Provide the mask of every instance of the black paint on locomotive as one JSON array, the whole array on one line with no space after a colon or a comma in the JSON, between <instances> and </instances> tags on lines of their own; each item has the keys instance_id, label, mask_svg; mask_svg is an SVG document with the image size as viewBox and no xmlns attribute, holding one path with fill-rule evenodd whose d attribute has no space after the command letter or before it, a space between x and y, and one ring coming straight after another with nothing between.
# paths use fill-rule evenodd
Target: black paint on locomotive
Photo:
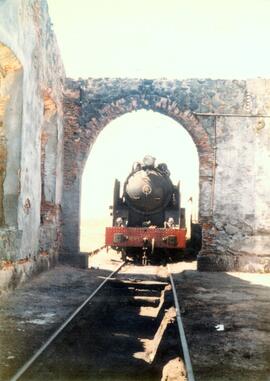
<instances>
[{"instance_id":1,"label":"black paint on locomotive","mask_svg":"<svg viewBox=\"0 0 270 381\"><path fill-rule=\"evenodd\" d=\"M142 227L151 227L149 226L162 227L177 226L184 227L185 223L183 210L180 209L180 193L179 184L173 185L167 165L163 163L155 165L155 158L149 155L144 158L142 162L135 162L131 171L124 184L122 197L120 197L120 183L117 179L115 182L113 212L113 226Z\"/></svg>"}]
</instances>

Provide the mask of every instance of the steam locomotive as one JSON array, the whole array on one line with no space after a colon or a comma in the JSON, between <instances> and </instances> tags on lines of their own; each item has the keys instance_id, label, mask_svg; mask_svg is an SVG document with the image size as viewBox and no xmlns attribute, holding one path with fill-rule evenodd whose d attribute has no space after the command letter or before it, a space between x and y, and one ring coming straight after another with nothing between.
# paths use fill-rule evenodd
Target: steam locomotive
<instances>
[{"instance_id":1,"label":"steam locomotive","mask_svg":"<svg viewBox=\"0 0 270 381\"><path fill-rule=\"evenodd\" d=\"M112 211L112 227L107 227L105 235L105 243L107 247L111 247L122 253L123 257L129 256L139 258L144 265L155 256L157 252L168 253L174 253L186 247L186 239L185 216L184 209L180 207L180 183L173 185L167 165L163 163L156 165L154 156L146 155L142 162L135 162L123 186L123 194L120 198L120 183L116 178L114 188L114 193Z\"/></svg>"}]
</instances>

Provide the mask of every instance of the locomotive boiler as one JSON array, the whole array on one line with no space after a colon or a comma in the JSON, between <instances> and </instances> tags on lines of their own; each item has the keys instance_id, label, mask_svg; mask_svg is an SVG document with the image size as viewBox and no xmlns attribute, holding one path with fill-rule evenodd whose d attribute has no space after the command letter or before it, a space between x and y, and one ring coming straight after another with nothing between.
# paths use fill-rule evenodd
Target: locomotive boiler
<instances>
[{"instance_id":1,"label":"locomotive boiler","mask_svg":"<svg viewBox=\"0 0 270 381\"><path fill-rule=\"evenodd\" d=\"M120 198L120 182L115 179L114 193L112 211L113 227L106 227L105 241L106 247L110 246L121 252L123 256L140 257L144 264L159 251L170 254L186 247L186 235L184 209L180 207L180 184L174 185L170 178L170 173L165 163L155 164L155 158L147 154L141 162L135 162L130 173L125 182L123 188L122 196Z\"/></svg>"}]
</instances>

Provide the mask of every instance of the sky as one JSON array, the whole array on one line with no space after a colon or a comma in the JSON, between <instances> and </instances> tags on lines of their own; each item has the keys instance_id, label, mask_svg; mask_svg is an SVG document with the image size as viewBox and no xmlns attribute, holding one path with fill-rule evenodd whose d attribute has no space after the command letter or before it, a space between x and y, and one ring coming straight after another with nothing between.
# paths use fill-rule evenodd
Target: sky
<instances>
[{"instance_id":1,"label":"sky","mask_svg":"<svg viewBox=\"0 0 270 381\"><path fill-rule=\"evenodd\" d=\"M268 46L270 38L270 0L120 0L48 0L49 10L64 62L67 75L74 78L101 77L134 77L155 78L159 77L178 78L243 78L270 77L270 51Z\"/></svg>"}]
</instances>

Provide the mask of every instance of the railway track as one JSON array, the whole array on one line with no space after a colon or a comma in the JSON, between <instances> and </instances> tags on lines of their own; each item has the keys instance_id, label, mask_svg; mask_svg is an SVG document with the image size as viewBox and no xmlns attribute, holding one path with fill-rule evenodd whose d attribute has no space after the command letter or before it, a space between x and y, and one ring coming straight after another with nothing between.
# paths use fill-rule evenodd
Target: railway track
<instances>
[{"instance_id":1,"label":"railway track","mask_svg":"<svg viewBox=\"0 0 270 381\"><path fill-rule=\"evenodd\" d=\"M174 284L173 277L168 266L168 277L160 279L156 276L141 274L131 274L120 271L125 265L124 261L118 268L105 278L99 286L69 317L44 344L17 372L9 381L25 380L29 381L50 380L113 380L117 381L162 380L167 380L166 372L170 373L179 374L179 380L193 381L194 378Z\"/></svg>"}]
</instances>

